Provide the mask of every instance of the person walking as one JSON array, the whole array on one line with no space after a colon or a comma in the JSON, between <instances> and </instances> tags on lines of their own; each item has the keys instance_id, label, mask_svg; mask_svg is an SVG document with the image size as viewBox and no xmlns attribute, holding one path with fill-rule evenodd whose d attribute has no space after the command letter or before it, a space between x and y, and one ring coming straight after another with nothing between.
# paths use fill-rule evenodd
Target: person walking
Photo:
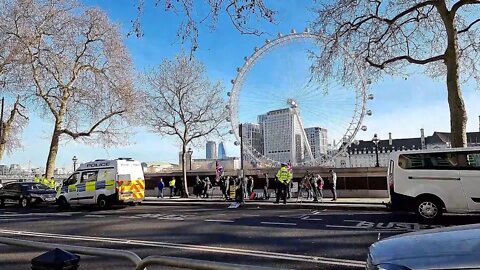
<instances>
[{"instance_id":1,"label":"person walking","mask_svg":"<svg viewBox=\"0 0 480 270\"><path fill-rule=\"evenodd\" d=\"M284 204L286 204L287 196L287 190L289 185L292 180L293 176L292 172L288 170L287 165L288 164L282 163L280 168L276 175L279 183L278 192L276 195L276 201L273 203L278 204L281 196L282 199Z\"/></svg>"},{"instance_id":2,"label":"person walking","mask_svg":"<svg viewBox=\"0 0 480 270\"><path fill-rule=\"evenodd\" d=\"M248 181L249 183L248 179L249 181L248 177L244 176L246 177L241 178L243 179L243 192L244 198L247 198L249 196L248 189Z\"/></svg>"},{"instance_id":3,"label":"person walking","mask_svg":"<svg viewBox=\"0 0 480 270\"><path fill-rule=\"evenodd\" d=\"M269 186L269 182L268 173L266 173L264 174L265 178L264 191L264 199L269 201L270 197L268 190Z\"/></svg>"},{"instance_id":4,"label":"person walking","mask_svg":"<svg viewBox=\"0 0 480 270\"><path fill-rule=\"evenodd\" d=\"M329 180L330 189L332 193L333 197L332 201L336 201L337 199L336 188L337 176L334 170L332 169L330 169L329 172L330 173Z\"/></svg>"},{"instance_id":5,"label":"person walking","mask_svg":"<svg viewBox=\"0 0 480 270\"><path fill-rule=\"evenodd\" d=\"M163 198L163 190L165 186L164 181L163 183L163 178L160 178L160 180L157 184L157 198L159 198L159 197Z\"/></svg>"},{"instance_id":6,"label":"person walking","mask_svg":"<svg viewBox=\"0 0 480 270\"><path fill-rule=\"evenodd\" d=\"M317 179L315 175L311 174L310 181L310 185L312 190L313 198L313 202L318 202L318 195L319 197L318 190L318 186Z\"/></svg>"},{"instance_id":7,"label":"person walking","mask_svg":"<svg viewBox=\"0 0 480 270\"><path fill-rule=\"evenodd\" d=\"M197 175L195 180L194 189L194 194L198 199L199 197L200 196L201 196L203 190L202 185L202 181L198 175Z\"/></svg>"},{"instance_id":8,"label":"person walking","mask_svg":"<svg viewBox=\"0 0 480 270\"><path fill-rule=\"evenodd\" d=\"M174 191L176 182L175 177L172 177L172 180L169 181L170 194L170 198L172 198L174 194Z\"/></svg>"},{"instance_id":9,"label":"person walking","mask_svg":"<svg viewBox=\"0 0 480 270\"><path fill-rule=\"evenodd\" d=\"M317 174L316 180L317 179L318 194L320 197L321 202L323 199L323 195L324 181L320 174Z\"/></svg>"},{"instance_id":10,"label":"person walking","mask_svg":"<svg viewBox=\"0 0 480 270\"><path fill-rule=\"evenodd\" d=\"M203 190L204 198L209 198L209 194L208 194L210 189L212 188L211 182L209 178L210 177L206 177L204 181L204 188Z\"/></svg>"},{"instance_id":11,"label":"person walking","mask_svg":"<svg viewBox=\"0 0 480 270\"><path fill-rule=\"evenodd\" d=\"M228 176L221 176L220 181L220 187L222 192L222 196L225 200L229 200L229 196L228 192L229 188L229 181L230 181Z\"/></svg>"},{"instance_id":12,"label":"person walking","mask_svg":"<svg viewBox=\"0 0 480 270\"><path fill-rule=\"evenodd\" d=\"M249 185L248 190L249 197L253 195L252 194L254 191L254 179L251 175L249 178L248 185Z\"/></svg>"}]
</instances>

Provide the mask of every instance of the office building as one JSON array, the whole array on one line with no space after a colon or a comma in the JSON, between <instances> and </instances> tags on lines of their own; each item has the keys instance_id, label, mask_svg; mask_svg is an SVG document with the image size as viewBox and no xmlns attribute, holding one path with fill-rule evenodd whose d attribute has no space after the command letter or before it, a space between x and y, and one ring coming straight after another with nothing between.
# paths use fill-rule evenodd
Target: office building
<instances>
[{"instance_id":1,"label":"office building","mask_svg":"<svg viewBox=\"0 0 480 270\"><path fill-rule=\"evenodd\" d=\"M220 142L218 146L218 157L219 159L223 159L227 157L225 147L224 142Z\"/></svg>"},{"instance_id":2,"label":"office building","mask_svg":"<svg viewBox=\"0 0 480 270\"><path fill-rule=\"evenodd\" d=\"M326 129L319 127L312 127L308 128L305 128L305 132L310 145L313 157L316 159L320 158L322 154L323 155L327 154L328 144L327 129Z\"/></svg>"},{"instance_id":3,"label":"office building","mask_svg":"<svg viewBox=\"0 0 480 270\"><path fill-rule=\"evenodd\" d=\"M206 159L217 159L217 149L216 142L212 141L207 141L206 146Z\"/></svg>"}]
</instances>

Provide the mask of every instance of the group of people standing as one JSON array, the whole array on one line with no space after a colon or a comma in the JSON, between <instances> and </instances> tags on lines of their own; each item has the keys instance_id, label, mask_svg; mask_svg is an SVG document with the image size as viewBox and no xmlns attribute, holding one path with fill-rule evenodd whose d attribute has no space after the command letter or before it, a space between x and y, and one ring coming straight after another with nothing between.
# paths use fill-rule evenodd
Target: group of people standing
<instances>
[{"instance_id":1,"label":"group of people standing","mask_svg":"<svg viewBox=\"0 0 480 270\"><path fill-rule=\"evenodd\" d=\"M314 174L307 171L300 184L300 188L299 192L298 197L303 196L303 191L307 191L307 200L313 198L313 202L318 202L318 199L323 199L323 191L324 187L331 190L333 199L332 198L332 202L337 200L336 187L337 178L336 174L333 170L329 170L329 174L326 183L320 174Z\"/></svg>"},{"instance_id":2,"label":"group of people standing","mask_svg":"<svg viewBox=\"0 0 480 270\"><path fill-rule=\"evenodd\" d=\"M35 175L33 181L39 183L43 184L47 186L52 189L56 189L57 188L57 184L53 177L52 176L49 180L44 174L40 177L37 175Z\"/></svg>"},{"instance_id":3,"label":"group of people standing","mask_svg":"<svg viewBox=\"0 0 480 270\"><path fill-rule=\"evenodd\" d=\"M299 184L298 196L303 196L303 192L307 191L307 199L312 199L316 202L323 198L323 188L329 189L332 193L333 198L332 201L337 201L336 187L337 179L336 173L331 169L325 182L320 174L314 174L307 171ZM274 188L276 196L275 204L282 200L285 205L288 198L291 198L291 193L293 185L293 173L290 167L286 163L282 163L281 167L275 176L272 187L268 174L264 173L265 179L263 187L263 199L270 200L270 188ZM230 195L230 188L232 184L236 186L235 199L238 200L245 198L255 199L257 195L253 192L255 183L253 176L245 177L238 177L234 178L222 175L216 179L215 184L219 186L222 193L222 198L226 200L232 199ZM201 179L197 174L193 188L193 194L198 198L209 198L214 183L212 183L208 177ZM177 183L174 176L168 183L170 190L170 198L178 193L183 193L183 178ZM166 186L162 178L161 178L157 185L158 191L157 197L163 197L163 191Z\"/></svg>"},{"instance_id":4,"label":"group of people standing","mask_svg":"<svg viewBox=\"0 0 480 270\"><path fill-rule=\"evenodd\" d=\"M175 178L176 177L172 177L172 178L168 183L168 187L170 191L170 198L171 198L178 195L183 197L183 179L182 177L178 183ZM164 189L166 188L166 184L161 177L159 181L157 184L157 198L163 198L164 196Z\"/></svg>"},{"instance_id":5,"label":"group of people standing","mask_svg":"<svg viewBox=\"0 0 480 270\"><path fill-rule=\"evenodd\" d=\"M198 198L200 197L205 198L209 198L209 193L213 186L208 176L202 180L197 174L195 181L195 183L193 189L193 194Z\"/></svg>"}]
</instances>

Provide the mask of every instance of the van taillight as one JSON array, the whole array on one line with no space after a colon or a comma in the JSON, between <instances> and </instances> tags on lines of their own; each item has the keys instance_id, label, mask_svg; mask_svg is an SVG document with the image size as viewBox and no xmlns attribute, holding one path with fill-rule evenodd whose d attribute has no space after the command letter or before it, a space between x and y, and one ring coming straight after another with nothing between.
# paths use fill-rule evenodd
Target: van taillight
<instances>
[{"instance_id":1,"label":"van taillight","mask_svg":"<svg viewBox=\"0 0 480 270\"><path fill-rule=\"evenodd\" d=\"M390 175L388 181L389 181L389 185L392 190L394 186L394 180L392 175Z\"/></svg>"}]
</instances>

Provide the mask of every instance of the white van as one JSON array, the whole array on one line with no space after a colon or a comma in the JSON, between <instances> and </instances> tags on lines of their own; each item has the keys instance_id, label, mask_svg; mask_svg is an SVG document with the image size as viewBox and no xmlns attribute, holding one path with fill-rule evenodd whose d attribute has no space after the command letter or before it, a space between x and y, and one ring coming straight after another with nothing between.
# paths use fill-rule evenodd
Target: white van
<instances>
[{"instance_id":1,"label":"white van","mask_svg":"<svg viewBox=\"0 0 480 270\"><path fill-rule=\"evenodd\" d=\"M414 210L423 219L435 219L441 216L443 212L467 213L480 211L480 148L459 148L432 150L422 150L391 153L387 176L389 181L388 185L392 209Z\"/></svg>"},{"instance_id":2,"label":"white van","mask_svg":"<svg viewBox=\"0 0 480 270\"><path fill-rule=\"evenodd\" d=\"M57 201L60 207L67 207L71 205L98 205L101 209L113 204L128 203L134 204L139 203L144 199L145 185L143 170L140 162L127 158L120 158L115 160L97 160L82 164L70 177L63 181L62 185L57 194Z\"/></svg>"}]
</instances>

